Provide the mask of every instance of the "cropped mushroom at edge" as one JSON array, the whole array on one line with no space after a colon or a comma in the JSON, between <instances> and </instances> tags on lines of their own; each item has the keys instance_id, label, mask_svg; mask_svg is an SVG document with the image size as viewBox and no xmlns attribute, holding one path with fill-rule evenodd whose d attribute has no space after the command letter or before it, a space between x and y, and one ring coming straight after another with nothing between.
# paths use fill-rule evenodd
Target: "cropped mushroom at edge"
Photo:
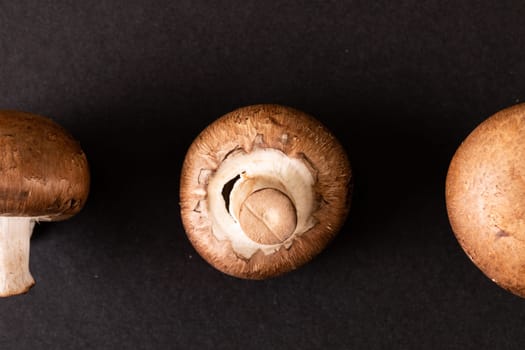
<instances>
[{"instance_id":1,"label":"cropped mushroom at edge","mask_svg":"<svg viewBox=\"0 0 525 350\"><path fill-rule=\"evenodd\" d=\"M199 254L215 268L229 275L249 279L263 279L280 275L300 267L320 253L342 228L350 208L352 181L351 167L345 150L332 133L315 118L299 110L282 105L262 104L239 108L215 120L197 136L187 151L182 170L180 188L181 217L187 236Z\"/></svg>"},{"instance_id":2,"label":"cropped mushroom at edge","mask_svg":"<svg viewBox=\"0 0 525 350\"><path fill-rule=\"evenodd\" d=\"M85 204L89 190L90 175L86 157L77 141L63 128L48 118L30 113L15 111L0 111L0 296L4 297L25 293L33 286L35 282L29 270L29 262L30 240L35 223L42 221L53 221L64 220L78 213Z\"/></svg>"},{"instance_id":3,"label":"cropped mushroom at edge","mask_svg":"<svg viewBox=\"0 0 525 350\"><path fill-rule=\"evenodd\" d=\"M484 120L465 138L456 151L450 163L446 179L446 202L448 215L452 229L460 245L468 257L485 275L502 288L518 296L525 298L525 104L518 104L501 110Z\"/></svg>"}]
</instances>

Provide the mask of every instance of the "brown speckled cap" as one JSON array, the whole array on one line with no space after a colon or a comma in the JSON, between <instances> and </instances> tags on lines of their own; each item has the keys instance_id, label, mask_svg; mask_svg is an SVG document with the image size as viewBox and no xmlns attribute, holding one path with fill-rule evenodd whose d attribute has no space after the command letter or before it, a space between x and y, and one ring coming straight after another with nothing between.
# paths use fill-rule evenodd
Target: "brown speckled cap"
<instances>
[{"instance_id":1,"label":"brown speckled cap","mask_svg":"<svg viewBox=\"0 0 525 350\"><path fill-rule=\"evenodd\" d=\"M189 239L201 256L216 268L230 275L251 279L261 279L278 275L299 267L321 252L341 228L349 211L351 190L351 169L345 150L325 126L311 116L295 109L283 106L265 104L240 108L219 118L200 133L189 148L183 165L180 188L180 201L183 224ZM270 250L271 245L261 244L249 254L241 254L242 247L235 251L235 242L226 237L228 232L221 236L216 233L220 230L221 222L215 222L211 219L214 209L210 204L212 197L219 197L226 187L213 189L211 185L223 165L240 153L247 159L256 152L260 154L273 153L284 163L275 162L274 168L279 168L279 164L292 163L307 170L313 180L313 185L304 191L312 191L315 205L311 213L311 224L306 231L293 235ZM242 178L244 173L252 165L248 159L244 164L240 162L237 176ZM279 201L288 205L285 212L294 206L301 206L296 197L290 205L286 199ZM267 193L286 191L286 182ZM299 226L307 220L299 215ZM275 204L269 201L266 206Z\"/></svg>"},{"instance_id":2,"label":"brown speckled cap","mask_svg":"<svg viewBox=\"0 0 525 350\"><path fill-rule=\"evenodd\" d=\"M450 164L446 181L446 200L448 214L453 231L464 251L482 272L500 286L521 297L525 297L525 104L520 104L501 111L488 118L472 131L457 150Z\"/></svg>"},{"instance_id":3,"label":"brown speckled cap","mask_svg":"<svg viewBox=\"0 0 525 350\"><path fill-rule=\"evenodd\" d=\"M66 219L79 212L83 206L88 196L90 180L87 159L80 146L66 130L48 118L28 113L16 111L0 111L0 216L11 216L34 217L40 220L59 220Z\"/></svg>"}]
</instances>

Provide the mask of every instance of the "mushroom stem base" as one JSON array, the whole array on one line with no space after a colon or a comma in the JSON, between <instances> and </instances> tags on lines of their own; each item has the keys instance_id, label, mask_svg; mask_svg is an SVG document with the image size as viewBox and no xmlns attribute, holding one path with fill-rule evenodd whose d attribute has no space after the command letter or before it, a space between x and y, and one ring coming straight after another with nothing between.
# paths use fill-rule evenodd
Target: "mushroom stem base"
<instances>
[{"instance_id":1,"label":"mushroom stem base","mask_svg":"<svg viewBox=\"0 0 525 350\"><path fill-rule=\"evenodd\" d=\"M34 218L28 217L0 217L0 297L5 297L25 293L35 284L35 282L29 270L29 262L30 240L35 222Z\"/></svg>"}]
</instances>

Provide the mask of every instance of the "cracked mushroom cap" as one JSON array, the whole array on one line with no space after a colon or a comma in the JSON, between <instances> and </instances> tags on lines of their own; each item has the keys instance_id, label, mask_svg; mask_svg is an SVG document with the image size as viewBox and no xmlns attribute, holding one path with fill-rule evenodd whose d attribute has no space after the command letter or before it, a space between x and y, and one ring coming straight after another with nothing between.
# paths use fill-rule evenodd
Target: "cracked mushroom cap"
<instances>
[{"instance_id":1,"label":"cracked mushroom cap","mask_svg":"<svg viewBox=\"0 0 525 350\"><path fill-rule=\"evenodd\" d=\"M229 275L250 279L262 279L279 275L297 268L318 255L334 237L344 224L350 206L351 186L351 169L345 150L325 126L311 116L292 108L276 105L254 105L238 109L219 118L199 134L190 147L183 164L180 187L181 213L183 224L189 239L199 254L214 267Z\"/></svg>"},{"instance_id":2,"label":"cracked mushroom cap","mask_svg":"<svg viewBox=\"0 0 525 350\"><path fill-rule=\"evenodd\" d=\"M86 157L79 145L67 131L48 118L28 113L16 111L0 111L0 179L0 216L34 217L38 220L51 221L67 219L81 210L87 198L89 189L89 172Z\"/></svg>"},{"instance_id":3,"label":"cracked mushroom cap","mask_svg":"<svg viewBox=\"0 0 525 350\"><path fill-rule=\"evenodd\" d=\"M446 181L446 201L448 214L452 229L462 248L477 267L488 277L501 287L521 297L525 297L525 104L519 104L501 111L488 118L472 131L457 150L450 163Z\"/></svg>"}]
</instances>

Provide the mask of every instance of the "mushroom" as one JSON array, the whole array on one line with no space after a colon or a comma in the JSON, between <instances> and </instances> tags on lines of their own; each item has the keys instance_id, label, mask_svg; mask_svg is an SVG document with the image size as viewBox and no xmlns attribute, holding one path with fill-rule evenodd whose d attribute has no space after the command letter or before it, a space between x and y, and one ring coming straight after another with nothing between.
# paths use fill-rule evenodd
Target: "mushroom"
<instances>
[{"instance_id":1,"label":"mushroom","mask_svg":"<svg viewBox=\"0 0 525 350\"><path fill-rule=\"evenodd\" d=\"M54 221L67 219L81 210L87 198L89 187L89 173L87 160L79 145L68 132L48 118L19 111L0 111L0 296L4 297L27 292L35 283L29 269L30 238L35 224L40 221Z\"/></svg>"},{"instance_id":2,"label":"mushroom","mask_svg":"<svg viewBox=\"0 0 525 350\"><path fill-rule=\"evenodd\" d=\"M452 229L459 243L472 262L489 278L499 286L521 297L525 297L525 104L518 104L502 110L487 118L470 133L455 152L449 167L446 180L446 206Z\"/></svg>"},{"instance_id":3,"label":"mushroom","mask_svg":"<svg viewBox=\"0 0 525 350\"><path fill-rule=\"evenodd\" d=\"M351 168L346 152L330 131L317 120L301 111L286 106L262 104L239 108L219 118L202 131L189 147L183 164L180 186L180 202L183 225L190 241L201 256L215 268L231 276L249 279L263 279L279 275L295 269L304 264L320 253L342 227L349 211L351 192Z\"/></svg>"}]
</instances>

